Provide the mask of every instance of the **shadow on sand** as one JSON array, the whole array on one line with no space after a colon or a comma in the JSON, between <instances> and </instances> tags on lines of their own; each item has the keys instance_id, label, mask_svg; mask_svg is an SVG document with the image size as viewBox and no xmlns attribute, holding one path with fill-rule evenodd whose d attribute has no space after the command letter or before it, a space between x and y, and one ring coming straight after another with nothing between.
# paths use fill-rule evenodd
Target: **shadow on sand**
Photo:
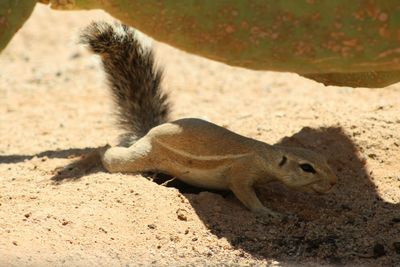
<instances>
[{"instance_id":1,"label":"shadow on sand","mask_svg":"<svg viewBox=\"0 0 400 267\"><path fill-rule=\"evenodd\" d=\"M93 148L73 148L75 149L57 150L50 150L42 152L37 154L31 155L0 155L0 164L5 163L5 164L10 163L17 163L22 162L26 160L30 160L36 157L41 158L41 157L54 158L68 158L83 155L93 150Z\"/></svg>"},{"instance_id":2,"label":"shadow on sand","mask_svg":"<svg viewBox=\"0 0 400 267\"><path fill-rule=\"evenodd\" d=\"M299 215L288 219L267 221L259 219L245 209L231 193L211 192L192 187L175 180L167 182L167 186L177 187L189 201L200 218L213 234L220 238L226 238L233 246L259 258L277 259L282 264L293 265L312 262L316 264L337 264L393 266L400 262L400 255L393 244L400 241L400 206L382 200L376 190L373 180L365 166L365 160L359 157L358 149L351 139L338 127L316 129L304 128L293 136L284 138L277 144L308 148L325 156L339 178L339 183L331 193L324 195L300 193L286 188L279 184L271 184L270 188L257 192L263 204L281 212ZM73 149L61 151L48 151L32 156L0 156L0 163L18 162L35 157L45 156L52 158L83 154L94 150L93 149ZM163 184L172 177L159 174L154 181ZM86 174L80 173L67 178L75 180ZM56 175L52 179L60 183L64 178ZM105 171L97 167L92 171Z\"/></svg>"},{"instance_id":3,"label":"shadow on sand","mask_svg":"<svg viewBox=\"0 0 400 267\"><path fill-rule=\"evenodd\" d=\"M339 182L332 194L318 195L295 192L278 184L271 184L271 188L263 191L258 194L263 203L275 210L286 213L297 214L298 218L287 219L282 221L260 222L249 212L244 212L239 202L231 195L224 198L215 194L203 193L196 195L185 195L201 219L216 236L227 239L232 245L260 258L272 258L289 265L310 262L317 264L372 264L376 266L394 266L400 263L400 256L394 247L394 242L400 242L400 205L386 202L381 199L365 165L365 160L360 158L357 147L341 128L332 127L318 129L304 128L294 136L283 138L278 145L293 146L308 148L325 156L339 178Z\"/></svg>"}]
</instances>

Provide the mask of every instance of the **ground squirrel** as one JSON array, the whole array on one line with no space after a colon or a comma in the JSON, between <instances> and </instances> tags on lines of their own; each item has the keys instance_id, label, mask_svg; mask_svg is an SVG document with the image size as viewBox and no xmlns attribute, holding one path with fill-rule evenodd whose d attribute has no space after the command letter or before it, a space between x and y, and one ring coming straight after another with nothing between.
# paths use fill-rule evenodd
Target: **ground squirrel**
<instances>
[{"instance_id":1,"label":"ground squirrel","mask_svg":"<svg viewBox=\"0 0 400 267\"><path fill-rule=\"evenodd\" d=\"M204 188L230 190L249 210L262 215L277 216L277 213L265 207L259 200L253 188L277 180L288 186L302 191L322 193L327 192L338 180L323 156L306 149L271 145L239 135L215 124L197 118L187 118L168 122L169 110L167 95L162 91L161 84L162 72L155 66L152 50L143 46L137 38L134 30L125 25L94 22L82 31L80 41L88 46L91 51L101 56L102 61L117 108L119 121L122 127L127 130L125 146L111 147L107 146L92 153L83 159L72 164L78 168L87 168L100 160L105 169L111 172L137 173L152 171L171 175L188 184Z\"/></svg>"}]
</instances>

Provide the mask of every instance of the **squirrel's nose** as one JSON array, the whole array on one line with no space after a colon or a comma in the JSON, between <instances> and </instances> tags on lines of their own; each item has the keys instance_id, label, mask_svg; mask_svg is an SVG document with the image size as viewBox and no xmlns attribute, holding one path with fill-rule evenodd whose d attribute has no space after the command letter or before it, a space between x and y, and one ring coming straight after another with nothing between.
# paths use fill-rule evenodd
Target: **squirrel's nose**
<instances>
[{"instance_id":1,"label":"squirrel's nose","mask_svg":"<svg viewBox=\"0 0 400 267\"><path fill-rule=\"evenodd\" d=\"M331 180L330 181L330 185L333 186L337 184L337 179L336 175L333 175Z\"/></svg>"},{"instance_id":2,"label":"squirrel's nose","mask_svg":"<svg viewBox=\"0 0 400 267\"><path fill-rule=\"evenodd\" d=\"M332 174L334 175L328 176L330 178L328 179L323 180L319 183L317 183L313 185L312 186L315 191L319 193L326 193L331 192L334 187L337 183L337 179L336 175Z\"/></svg>"}]
</instances>

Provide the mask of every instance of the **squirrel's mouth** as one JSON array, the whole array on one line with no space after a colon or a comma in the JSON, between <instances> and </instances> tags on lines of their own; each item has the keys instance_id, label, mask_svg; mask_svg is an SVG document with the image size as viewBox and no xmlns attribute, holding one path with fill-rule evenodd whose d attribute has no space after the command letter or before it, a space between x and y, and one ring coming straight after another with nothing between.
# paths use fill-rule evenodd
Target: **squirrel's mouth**
<instances>
[{"instance_id":1,"label":"squirrel's mouth","mask_svg":"<svg viewBox=\"0 0 400 267\"><path fill-rule=\"evenodd\" d=\"M312 190L317 193L320 194L329 193L332 189L334 186L335 185L324 183L315 183L311 185Z\"/></svg>"},{"instance_id":2,"label":"squirrel's mouth","mask_svg":"<svg viewBox=\"0 0 400 267\"><path fill-rule=\"evenodd\" d=\"M312 193L323 194L328 193L331 191L334 186L334 184L331 184L324 181L314 181L296 188L301 192Z\"/></svg>"}]
</instances>

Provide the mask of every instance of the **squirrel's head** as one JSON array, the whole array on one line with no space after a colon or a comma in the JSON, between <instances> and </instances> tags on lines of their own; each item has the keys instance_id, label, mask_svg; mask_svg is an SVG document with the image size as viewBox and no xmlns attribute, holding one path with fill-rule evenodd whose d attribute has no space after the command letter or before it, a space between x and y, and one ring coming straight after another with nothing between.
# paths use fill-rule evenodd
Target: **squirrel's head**
<instances>
[{"instance_id":1,"label":"squirrel's head","mask_svg":"<svg viewBox=\"0 0 400 267\"><path fill-rule=\"evenodd\" d=\"M337 182L337 177L330 167L325 158L321 155L309 150L300 148L286 147L279 146L278 148L281 156L277 164L276 170L278 179L286 185L300 191L309 192L324 193L330 190Z\"/></svg>"}]
</instances>

